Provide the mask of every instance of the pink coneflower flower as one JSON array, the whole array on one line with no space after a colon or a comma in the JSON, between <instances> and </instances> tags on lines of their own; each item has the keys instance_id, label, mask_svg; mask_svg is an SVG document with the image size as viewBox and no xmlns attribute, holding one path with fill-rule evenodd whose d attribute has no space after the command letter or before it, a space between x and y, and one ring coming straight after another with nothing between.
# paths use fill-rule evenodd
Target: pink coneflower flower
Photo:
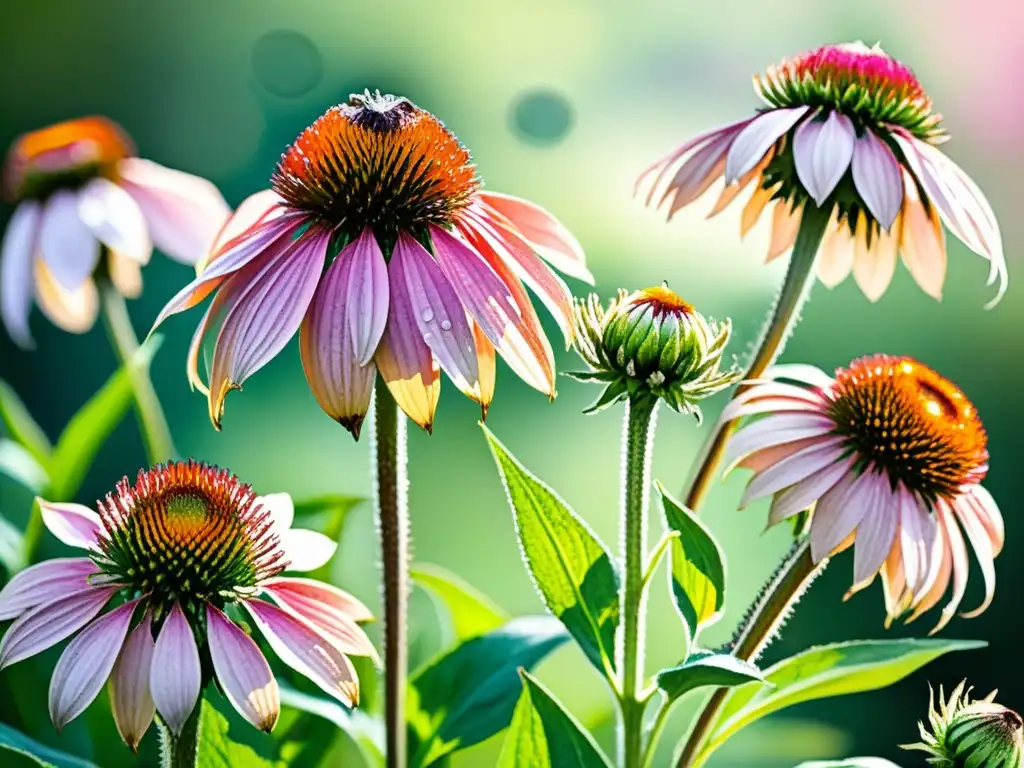
<instances>
[{"instance_id":1,"label":"pink coneflower flower","mask_svg":"<svg viewBox=\"0 0 1024 768\"><path fill-rule=\"evenodd\" d=\"M94 276L108 278L122 295L132 298L142 293L141 268L150 259L153 243L171 258L193 265L206 253L231 211L211 182L134 156L134 146L120 127L103 117L87 117L50 126L19 137L10 148L3 170L3 194L17 206L4 235L0 263L0 315L12 339L21 346L30 347L29 315L33 298L49 319L64 330L81 334L93 326L99 306Z\"/></svg>"},{"instance_id":2,"label":"pink coneflower flower","mask_svg":"<svg viewBox=\"0 0 1024 768\"><path fill-rule=\"evenodd\" d=\"M853 592L866 587L880 572L889 622L909 612L910 621L938 603L952 580L952 597L943 609L935 633L949 621L964 596L969 571L967 539L981 568L986 590L983 604L963 616L977 616L991 604L995 585L993 561L1003 547L1004 531L1001 513L991 495L980 484L988 469L987 437L974 406L954 384L912 358L877 355L856 360L832 378L812 366L777 366L770 378L795 380L799 385L764 379L737 397L726 409L724 420L764 414L737 432L727 450L727 467L741 466L755 470L741 504L773 495L769 524L776 524L813 506L810 523L811 554L816 563L855 544Z\"/></svg>"},{"instance_id":3,"label":"pink coneflower flower","mask_svg":"<svg viewBox=\"0 0 1024 768\"><path fill-rule=\"evenodd\" d=\"M527 384L554 396L555 380L552 351L521 281L533 288L552 312L569 341L572 330L571 292L539 256L567 273L589 280L581 248L571 234L545 210L518 198L483 192L469 153L437 118L403 98L366 93L332 108L305 130L283 156L272 178L273 189L256 194L240 208L204 271L165 306L156 324L217 292L195 335L188 367L190 383L208 395L211 420L219 428L226 395L274 357L301 326L300 352L310 388L323 409L358 437L378 370L404 413L428 430L432 427L442 368L458 388L486 409L493 395L495 349ZM197 371L200 346L215 334L208 387Z\"/></svg>"},{"instance_id":4,"label":"pink coneflower flower","mask_svg":"<svg viewBox=\"0 0 1024 768\"><path fill-rule=\"evenodd\" d=\"M57 663L49 689L50 716L58 729L80 715L107 682L114 717L123 740L134 749L157 713L177 733L190 715L212 673L237 712L259 729L271 731L279 714L279 691L266 659L254 639L235 622L244 617L254 624L280 659L349 707L358 701L359 683L347 655L376 655L359 622L371 619L368 609L349 594L313 580L280 576L284 570L312 570L328 561L336 545L320 533L291 529L293 506L286 493L258 497L229 472L189 461L141 471L133 487L126 477L95 511L82 505L40 502L46 527L64 543L87 550L87 557L49 560L18 573L0 592L0 620L15 619L0 643L0 669L38 653L75 634Z\"/></svg>"},{"instance_id":5,"label":"pink coneflower flower","mask_svg":"<svg viewBox=\"0 0 1024 768\"><path fill-rule=\"evenodd\" d=\"M866 296L874 302L885 292L894 273L898 252L918 284L930 295L940 299L946 271L946 252L941 222L968 247L990 261L989 284L999 281L997 301L1006 290L1007 274L998 222L982 191L957 165L935 147L946 138L927 94L911 70L876 47L857 43L825 46L789 60L754 78L755 88L768 105L753 116L700 134L655 163L640 178L639 183L656 170L647 203L662 189L659 206L670 200L669 217L705 193L720 176L726 183L710 215L716 215L753 183L753 191L742 213L741 232L745 235L769 205L773 211L769 262L792 248L809 205L831 216L820 235L819 280L833 288L851 272Z\"/></svg>"}]
</instances>

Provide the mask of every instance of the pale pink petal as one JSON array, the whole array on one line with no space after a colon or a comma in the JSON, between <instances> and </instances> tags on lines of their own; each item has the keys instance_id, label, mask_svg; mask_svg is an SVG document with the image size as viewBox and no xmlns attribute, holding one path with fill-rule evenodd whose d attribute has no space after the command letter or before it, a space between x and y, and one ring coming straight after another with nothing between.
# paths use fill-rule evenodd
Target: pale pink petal
<instances>
[{"instance_id":1,"label":"pale pink petal","mask_svg":"<svg viewBox=\"0 0 1024 768\"><path fill-rule=\"evenodd\" d=\"M874 302L881 298L891 282L895 269L902 230L899 215L890 232L875 232L870 234L870 244L867 217L862 213L858 218L855 236L855 255L853 267L854 278L869 301Z\"/></svg>"},{"instance_id":2,"label":"pale pink petal","mask_svg":"<svg viewBox=\"0 0 1024 768\"><path fill-rule=\"evenodd\" d=\"M974 507L980 521L984 527L989 537L992 546L993 556L998 556L1003 548L1005 537L1005 531L1003 518L998 506L989 492L981 486L976 485L971 490L967 497Z\"/></svg>"},{"instance_id":3,"label":"pale pink petal","mask_svg":"<svg viewBox=\"0 0 1024 768\"><path fill-rule=\"evenodd\" d=\"M35 261L35 275L36 301L43 314L55 325L70 333L84 333L92 328L99 311L99 299L95 281L90 277L76 289L72 291L63 288L50 271L44 259L38 258Z\"/></svg>"},{"instance_id":4,"label":"pale pink petal","mask_svg":"<svg viewBox=\"0 0 1024 768\"><path fill-rule=\"evenodd\" d=\"M773 216L771 237L766 262L770 262L788 251L795 243L801 220L801 210L794 210L792 201L779 200L775 205Z\"/></svg>"},{"instance_id":5,"label":"pale pink petal","mask_svg":"<svg viewBox=\"0 0 1024 768\"><path fill-rule=\"evenodd\" d=\"M820 405L802 398L788 397L761 397L752 401L742 401L737 397L732 400L723 411L721 417L722 421L731 421L755 415L767 413L796 412L818 413L821 409Z\"/></svg>"},{"instance_id":6,"label":"pale pink petal","mask_svg":"<svg viewBox=\"0 0 1024 768\"><path fill-rule=\"evenodd\" d=\"M961 616L968 618L976 617L985 611L991 603L994 596L996 580L994 564L994 557L991 542L985 529L975 511L966 498L962 497L951 504L952 509L956 517L960 522L973 550L984 580L985 594L983 601L978 607L972 610L961 612Z\"/></svg>"},{"instance_id":7,"label":"pale pink petal","mask_svg":"<svg viewBox=\"0 0 1024 768\"><path fill-rule=\"evenodd\" d=\"M284 554L282 559L287 562L286 570L297 571L310 571L315 570L326 564L334 554L337 548L337 543L319 532L302 529L290 529L279 534L280 546Z\"/></svg>"},{"instance_id":8,"label":"pale pink petal","mask_svg":"<svg viewBox=\"0 0 1024 768\"><path fill-rule=\"evenodd\" d=\"M814 366L803 364L778 364L769 368L765 373L765 378L778 379L787 379L823 389L829 389L835 380Z\"/></svg>"},{"instance_id":9,"label":"pale pink petal","mask_svg":"<svg viewBox=\"0 0 1024 768\"><path fill-rule=\"evenodd\" d=\"M48 700L51 719L58 731L84 711L100 691L112 671L127 634L138 599L120 606L91 623L70 642L58 660L50 682Z\"/></svg>"},{"instance_id":10,"label":"pale pink petal","mask_svg":"<svg viewBox=\"0 0 1024 768\"><path fill-rule=\"evenodd\" d=\"M98 573L98 568L90 558L59 558L45 561L24 569L13 576L0 592L0 622L16 618L25 612L42 604L89 589L88 577Z\"/></svg>"},{"instance_id":11,"label":"pale pink petal","mask_svg":"<svg viewBox=\"0 0 1024 768\"><path fill-rule=\"evenodd\" d=\"M865 128L862 135L857 138L852 161L852 174L857 191L873 216L883 229L889 230L900 211L903 200L903 190L902 169L898 161L890 149L871 129Z\"/></svg>"},{"instance_id":12,"label":"pale pink petal","mask_svg":"<svg viewBox=\"0 0 1024 768\"><path fill-rule=\"evenodd\" d=\"M909 173L904 170L905 195L902 214L902 234L900 245L902 260L920 287L933 298L940 301L947 268L947 256L944 232L939 221L937 209L933 206L926 208L920 196L917 183Z\"/></svg>"},{"instance_id":13,"label":"pale pink petal","mask_svg":"<svg viewBox=\"0 0 1024 768\"><path fill-rule=\"evenodd\" d=\"M138 626L130 632L121 650L109 679L108 695L117 730L124 741L134 752L154 719L155 707L150 690L150 681L155 643L152 634L151 614L147 612Z\"/></svg>"},{"instance_id":14,"label":"pale pink petal","mask_svg":"<svg viewBox=\"0 0 1024 768\"><path fill-rule=\"evenodd\" d=\"M936 605L947 590L952 572L952 551L943 525L936 519L936 534L928 560L928 569L924 580L916 593L911 605L913 611L907 620L908 624ZM937 513L922 510L927 514L937 515Z\"/></svg>"},{"instance_id":15,"label":"pale pink petal","mask_svg":"<svg viewBox=\"0 0 1024 768\"><path fill-rule=\"evenodd\" d=\"M60 286L69 291L74 291L90 278L100 258L100 244L80 217L78 211L78 196L74 193L63 189L53 194L45 204L39 234L39 249L50 271Z\"/></svg>"},{"instance_id":16,"label":"pale pink petal","mask_svg":"<svg viewBox=\"0 0 1024 768\"><path fill-rule=\"evenodd\" d=\"M330 642L302 621L292 616L282 609L261 600L250 600L243 603L271 647L284 663L308 678L325 692L352 708L358 701L359 685L355 671L347 657Z\"/></svg>"},{"instance_id":17,"label":"pale pink petal","mask_svg":"<svg viewBox=\"0 0 1024 768\"><path fill-rule=\"evenodd\" d=\"M877 483L873 486L874 495L864 502L865 510L864 516L856 530L856 544L854 552L854 561L853 592L869 584L888 557L895 539L900 515L900 500L887 484Z\"/></svg>"},{"instance_id":18,"label":"pale pink petal","mask_svg":"<svg viewBox=\"0 0 1024 768\"><path fill-rule=\"evenodd\" d=\"M746 469L758 473L777 463L781 460L801 450L829 439L828 437L819 436L772 446L750 454L729 470L731 472L738 468ZM727 471L724 475L730 474Z\"/></svg>"},{"instance_id":19,"label":"pale pink petal","mask_svg":"<svg viewBox=\"0 0 1024 768\"><path fill-rule=\"evenodd\" d=\"M152 250L152 245L142 213L137 203L126 191L113 182L103 177L97 177L83 187L78 198L78 215L96 238L109 248L140 264L148 263Z\"/></svg>"},{"instance_id":20,"label":"pale pink petal","mask_svg":"<svg viewBox=\"0 0 1024 768\"><path fill-rule=\"evenodd\" d=\"M900 484L897 491L899 506L899 535L908 589L916 595L927 575L929 554L932 550L932 546L935 535L935 520L923 510L913 493Z\"/></svg>"},{"instance_id":21,"label":"pale pink petal","mask_svg":"<svg viewBox=\"0 0 1024 768\"><path fill-rule=\"evenodd\" d=\"M593 277L587 268L583 248L574 236L561 222L545 209L527 200L497 192L480 192L478 198L508 219L539 254L554 267L565 274L590 283L594 282Z\"/></svg>"},{"instance_id":22,"label":"pale pink petal","mask_svg":"<svg viewBox=\"0 0 1024 768\"><path fill-rule=\"evenodd\" d=\"M672 199L668 215L669 220L685 206L702 196L715 181L722 176L726 165L726 156L738 130L717 135L698 148L680 165L671 181L669 182L659 203L659 208L670 195Z\"/></svg>"},{"instance_id":23,"label":"pale pink petal","mask_svg":"<svg viewBox=\"0 0 1024 768\"><path fill-rule=\"evenodd\" d=\"M349 593L329 584L317 580L292 577L274 577L263 582L262 586L274 596L285 595L291 600L297 600L305 602L315 602L323 605L328 609L342 613L358 623L372 620L373 616L367 606Z\"/></svg>"},{"instance_id":24,"label":"pale pink petal","mask_svg":"<svg viewBox=\"0 0 1024 768\"><path fill-rule=\"evenodd\" d=\"M736 394L733 402L750 403L763 398L778 399L798 399L819 407L823 405L824 401L821 395L817 390L771 379L762 379L756 384L743 389Z\"/></svg>"},{"instance_id":25,"label":"pale pink petal","mask_svg":"<svg viewBox=\"0 0 1024 768\"><path fill-rule=\"evenodd\" d=\"M776 142L799 122L810 109L806 106L789 109L775 109L762 113L742 129L735 138L728 153L725 171L725 179L727 184L733 183L757 165Z\"/></svg>"},{"instance_id":26,"label":"pale pink petal","mask_svg":"<svg viewBox=\"0 0 1024 768\"><path fill-rule=\"evenodd\" d=\"M347 613L337 610L331 605L306 596L297 591L284 589L280 590L264 585L265 592L271 595L280 607L292 615L306 622L316 631L332 642L342 653L359 656L367 656L379 663L377 652L366 634Z\"/></svg>"},{"instance_id":27,"label":"pale pink petal","mask_svg":"<svg viewBox=\"0 0 1024 768\"><path fill-rule=\"evenodd\" d=\"M75 633L87 624L96 616L117 590L116 586L93 588L68 595L47 603L42 604L23 614L11 625L0 643L0 669L44 651Z\"/></svg>"},{"instance_id":28,"label":"pale pink petal","mask_svg":"<svg viewBox=\"0 0 1024 768\"><path fill-rule=\"evenodd\" d=\"M175 603L160 629L153 652L150 680L150 690L156 709L172 731L178 733L196 706L200 694L202 673L199 653L193 632L181 608Z\"/></svg>"},{"instance_id":29,"label":"pale pink petal","mask_svg":"<svg viewBox=\"0 0 1024 768\"><path fill-rule=\"evenodd\" d=\"M0 248L0 315L9 335L21 347L30 348L33 343L29 327L29 320L33 291L33 263L39 226L42 216L42 208L38 202L26 201L17 207L11 217Z\"/></svg>"},{"instance_id":30,"label":"pale pink petal","mask_svg":"<svg viewBox=\"0 0 1024 768\"><path fill-rule=\"evenodd\" d=\"M260 506L268 515L274 530L280 533L290 529L294 519L294 503L290 495L285 492L279 492L256 497L254 504Z\"/></svg>"},{"instance_id":31,"label":"pale pink petal","mask_svg":"<svg viewBox=\"0 0 1024 768\"><path fill-rule=\"evenodd\" d=\"M855 247L855 241L847 224L838 222L834 211L833 218L823 238L818 265L818 278L827 287L831 289L840 284L849 274L854 263Z\"/></svg>"},{"instance_id":32,"label":"pale pink petal","mask_svg":"<svg viewBox=\"0 0 1024 768\"><path fill-rule=\"evenodd\" d=\"M197 274L201 274L208 265L240 242L248 237L250 232L259 224L282 215L287 211L282 199L273 189L265 189L251 195L241 202L219 231L207 255L196 264Z\"/></svg>"},{"instance_id":33,"label":"pale pink petal","mask_svg":"<svg viewBox=\"0 0 1024 768\"><path fill-rule=\"evenodd\" d=\"M887 482L884 476L867 469L855 478L848 475L822 496L815 508L810 531L812 556L815 562L819 562L830 555L857 527L867 511L867 505L877 498L877 488Z\"/></svg>"},{"instance_id":34,"label":"pale pink petal","mask_svg":"<svg viewBox=\"0 0 1024 768\"><path fill-rule=\"evenodd\" d=\"M954 516L946 503L940 500L935 507L935 512L941 525L950 550L952 562L952 592L949 602L943 607L939 622L928 634L936 634L948 623L956 612L965 594L969 570L969 561L967 548Z\"/></svg>"},{"instance_id":35,"label":"pale pink petal","mask_svg":"<svg viewBox=\"0 0 1024 768\"><path fill-rule=\"evenodd\" d=\"M366 228L360 236L340 253L338 258L346 258L349 262L348 278L345 282L345 296L336 298L344 301L347 308L351 337L354 341L357 360L363 365L369 363L384 331L388 313L389 300L388 281L388 268L372 230ZM412 239L403 233L398 240Z\"/></svg>"},{"instance_id":36,"label":"pale pink petal","mask_svg":"<svg viewBox=\"0 0 1024 768\"><path fill-rule=\"evenodd\" d=\"M72 503L59 503L49 502L37 497L36 502L40 507L44 524L55 537L69 546L86 549L94 549L103 527L98 513L83 505Z\"/></svg>"},{"instance_id":37,"label":"pale pink petal","mask_svg":"<svg viewBox=\"0 0 1024 768\"><path fill-rule=\"evenodd\" d=\"M150 234L158 248L172 258L187 264L194 264L206 255L231 212L223 197L212 183L194 175L171 169L141 158L128 158L121 161L118 168L122 185L137 202L148 225Z\"/></svg>"},{"instance_id":38,"label":"pale pink petal","mask_svg":"<svg viewBox=\"0 0 1024 768\"><path fill-rule=\"evenodd\" d=\"M850 480L855 457L851 455L841 459L790 487L776 494L772 501L769 513L769 526L774 525L807 509L817 502L840 483L846 480Z\"/></svg>"},{"instance_id":39,"label":"pale pink petal","mask_svg":"<svg viewBox=\"0 0 1024 768\"><path fill-rule=\"evenodd\" d=\"M755 500L766 497L793 485L839 462L847 451L844 437L835 437L810 446L790 455L754 476L747 486L738 508L742 509Z\"/></svg>"},{"instance_id":40,"label":"pale pink petal","mask_svg":"<svg viewBox=\"0 0 1024 768\"><path fill-rule=\"evenodd\" d=\"M210 604L206 609L209 650L215 673L222 689L233 707L250 723L257 728L268 733L274 729L280 713L280 700L278 686L269 665L256 643L244 632L233 624L225 614Z\"/></svg>"},{"instance_id":41,"label":"pale pink petal","mask_svg":"<svg viewBox=\"0 0 1024 768\"><path fill-rule=\"evenodd\" d=\"M776 415L769 415L742 428L733 438L727 446L724 458L725 473L738 462L751 453L776 445L802 439L826 435L835 428L834 423L825 415L802 413L785 413Z\"/></svg>"},{"instance_id":42,"label":"pale pink petal","mask_svg":"<svg viewBox=\"0 0 1024 768\"><path fill-rule=\"evenodd\" d=\"M796 172L801 182L819 207L829 198L849 167L853 158L856 133L852 121L838 110L832 109L824 121L809 119L798 127L794 135L793 149Z\"/></svg>"}]
</instances>

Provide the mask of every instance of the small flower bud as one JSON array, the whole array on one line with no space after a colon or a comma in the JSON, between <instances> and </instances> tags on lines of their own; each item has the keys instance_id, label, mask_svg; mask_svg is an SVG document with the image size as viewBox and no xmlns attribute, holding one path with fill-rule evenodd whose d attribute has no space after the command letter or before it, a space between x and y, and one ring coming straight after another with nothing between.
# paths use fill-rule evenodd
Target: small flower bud
<instances>
[{"instance_id":1,"label":"small flower bud","mask_svg":"<svg viewBox=\"0 0 1024 768\"><path fill-rule=\"evenodd\" d=\"M697 404L700 400L730 385L739 378L739 372L719 370L721 358L732 328L728 320L720 324L708 320L664 285L627 294L622 289L605 310L596 294L575 303L576 349L593 371L586 373L568 374L578 379L606 382L607 386L601 397L587 412L596 412L624 398L660 397L677 412L701 415Z\"/></svg>"},{"instance_id":2,"label":"small flower bud","mask_svg":"<svg viewBox=\"0 0 1024 768\"><path fill-rule=\"evenodd\" d=\"M940 688L938 708L930 700L929 717L930 729L919 722L922 741L908 745L904 745L903 749L924 751L930 755L928 763L946 768L1020 768L1024 762L1024 721L1019 714L994 702L995 690L982 700L971 700L970 689L965 690L963 681L953 691L946 701Z\"/></svg>"}]
</instances>

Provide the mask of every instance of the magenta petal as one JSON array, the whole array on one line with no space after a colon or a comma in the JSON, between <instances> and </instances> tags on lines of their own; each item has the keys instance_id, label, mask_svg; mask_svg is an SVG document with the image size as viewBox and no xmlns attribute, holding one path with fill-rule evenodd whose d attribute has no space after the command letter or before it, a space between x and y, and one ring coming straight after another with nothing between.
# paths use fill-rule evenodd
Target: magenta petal
<instances>
[{"instance_id":1,"label":"magenta petal","mask_svg":"<svg viewBox=\"0 0 1024 768\"><path fill-rule=\"evenodd\" d=\"M95 549L103 525L97 513L84 505L69 503L52 503L37 497L36 502L40 507L44 524L55 537L69 546L86 549Z\"/></svg>"},{"instance_id":2,"label":"magenta petal","mask_svg":"<svg viewBox=\"0 0 1024 768\"><path fill-rule=\"evenodd\" d=\"M793 147L796 172L801 182L819 207L830 196L849 167L853 156L856 133L851 120L837 110L831 110L824 121L811 118L799 126L795 133Z\"/></svg>"},{"instance_id":3,"label":"magenta petal","mask_svg":"<svg viewBox=\"0 0 1024 768\"><path fill-rule=\"evenodd\" d=\"M100 244L80 217L78 211L78 199L77 194L67 190L61 190L49 197L45 205L40 226L38 247L55 280L68 291L74 291L90 278L100 257Z\"/></svg>"},{"instance_id":4,"label":"magenta petal","mask_svg":"<svg viewBox=\"0 0 1024 768\"><path fill-rule=\"evenodd\" d=\"M72 594L90 589L88 577L99 572L91 558L61 558L46 561L29 567L17 573L0 591L0 621L16 618L24 612L44 603L48 603Z\"/></svg>"},{"instance_id":5,"label":"magenta petal","mask_svg":"<svg viewBox=\"0 0 1024 768\"><path fill-rule=\"evenodd\" d=\"M160 630L153 652L150 685L151 694L157 710L174 733L179 732L196 705L201 689L201 667L199 654L194 635L187 619L176 602Z\"/></svg>"},{"instance_id":6,"label":"magenta petal","mask_svg":"<svg viewBox=\"0 0 1024 768\"><path fill-rule=\"evenodd\" d=\"M356 357L361 366L369 363L383 334L388 314L389 302L389 291L388 268L372 230L366 228L354 242L344 248L335 260L342 260L346 279L338 279L343 287L333 299L344 303L351 337L355 346Z\"/></svg>"},{"instance_id":7,"label":"magenta petal","mask_svg":"<svg viewBox=\"0 0 1024 768\"><path fill-rule=\"evenodd\" d=\"M256 643L244 632L232 623L224 613L211 605L207 605L207 626L210 655L217 678L226 696L236 710L255 727L266 732L272 731L278 719L280 708L278 685L266 660Z\"/></svg>"},{"instance_id":8,"label":"magenta petal","mask_svg":"<svg viewBox=\"0 0 1024 768\"><path fill-rule=\"evenodd\" d=\"M889 231L901 208L903 200L903 186L901 166L888 146L869 129L865 129L863 134L856 141L852 163L852 175L857 190L873 216L883 229Z\"/></svg>"},{"instance_id":9,"label":"magenta petal","mask_svg":"<svg viewBox=\"0 0 1024 768\"><path fill-rule=\"evenodd\" d=\"M91 621L101 610L118 589L114 586L106 587L95 587L83 592L78 592L38 606L18 618L10 627L0 643L0 669L44 651L75 633Z\"/></svg>"},{"instance_id":10,"label":"magenta petal","mask_svg":"<svg viewBox=\"0 0 1024 768\"><path fill-rule=\"evenodd\" d=\"M121 737L128 746L135 750L154 719L155 707L150 690L150 680L155 642L152 635L151 613L147 612L138 626L130 632L121 650L109 679L108 694L115 723Z\"/></svg>"},{"instance_id":11,"label":"magenta petal","mask_svg":"<svg viewBox=\"0 0 1024 768\"><path fill-rule=\"evenodd\" d=\"M90 624L72 640L62 654L53 672L49 689L49 712L55 727L59 730L84 711L100 691L112 671L127 634L138 600L120 606Z\"/></svg>"},{"instance_id":12,"label":"magenta petal","mask_svg":"<svg viewBox=\"0 0 1024 768\"><path fill-rule=\"evenodd\" d=\"M368 656L377 660L377 652L366 634L347 613L338 610L330 604L305 595L296 590L280 589L264 585L265 592L271 595L277 603L289 613L307 622L317 631L333 642L340 651L349 655Z\"/></svg>"},{"instance_id":13,"label":"magenta petal","mask_svg":"<svg viewBox=\"0 0 1024 768\"><path fill-rule=\"evenodd\" d=\"M733 184L757 165L768 150L800 120L810 108L803 106L789 109L775 109L762 113L740 131L736 136L728 152L725 170L725 184Z\"/></svg>"},{"instance_id":14,"label":"magenta petal","mask_svg":"<svg viewBox=\"0 0 1024 768\"><path fill-rule=\"evenodd\" d=\"M394 300L406 303L410 309L410 315L424 340L445 372L464 390L477 387L479 375L474 338L461 301L442 271L426 249L407 234L401 233L393 251L389 268L392 283L395 287Z\"/></svg>"},{"instance_id":15,"label":"magenta petal","mask_svg":"<svg viewBox=\"0 0 1024 768\"><path fill-rule=\"evenodd\" d=\"M11 338L22 348L30 348L33 344L29 328L29 321L34 285L33 267L37 236L42 210L39 202L27 201L18 206L9 221L0 249L0 316Z\"/></svg>"}]
</instances>

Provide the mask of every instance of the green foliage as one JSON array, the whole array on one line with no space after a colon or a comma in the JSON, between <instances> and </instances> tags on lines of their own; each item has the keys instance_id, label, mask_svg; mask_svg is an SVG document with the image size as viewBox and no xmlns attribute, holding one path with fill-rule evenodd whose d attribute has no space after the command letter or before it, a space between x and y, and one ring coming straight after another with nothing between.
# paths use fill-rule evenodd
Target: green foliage
<instances>
[{"instance_id":1,"label":"green foliage","mask_svg":"<svg viewBox=\"0 0 1024 768\"><path fill-rule=\"evenodd\" d=\"M35 421L18 395L5 380L0 379L0 417L10 437L29 451L40 464L45 465L49 460L53 448L41 427Z\"/></svg>"},{"instance_id":2,"label":"green foliage","mask_svg":"<svg viewBox=\"0 0 1024 768\"><path fill-rule=\"evenodd\" d=\"M384 754L384 731L382 723L359 709L347 710L335 701L320 696L303 693L280 683L281 704L319 718L344 732L352 739L365 763L370 768L381 768L385 765ZM308 750L316 749L318 744L304 744L304 750L299 755L305 755L305 761L298 760L298 756L291 756L287 763L296 766L316 765L317 763L310 760Z\"/></svg>"},{"instance_id":3,"label":"green foliage","mask_svg":"<svg viewBox=\"0 0 1024 768\"><path fill-rule=\"evenodd\" d=\"M523 687L497 766L501 768L519 768L524 765L533 768L609 768L609 763L592 738L583 727L555 698L550 692L528 673L521 671Z\"/></svg>"},{"instance_id":4,"label":"green foliage","mask_svg":"<svg viewBox=\"0 0 1024 768\"><path fill-rule=\"evenodd\" d=\"M713 536L693 513L670 496L659 481L656 486L662 501L666 524L670 530L680 533L670 544L671 560L671 588L675 604L684 622L689 645L694 643L700 629L716 622L722 615L725 593L725 558Z\"/></svg>"},{"instance_id":5,"label":"green foliage","mask_svg":"<svg viewBox=\"0 0 1024 768\"><path fill-rule=\"evenodd\" d=\"M411 765L420 768L433 764L452 752L471 746L499 732L509 724L520 690L519 669L532 667L568 638L556 621L547 616L517 618L488 633L471 639L440 655L413 675L409 687L408 716Z\"/></svg>"},{"instance_id":6,"label":"green foliage","mask_svg":"<svg viewBox=\"0 0 1024 768\"><path fill-rule=\"evenodd\" d=\"M229 723L226 717L207 701L203 700L201 704L200 734L197 764L203 768L271 768L276 765L261 757L252 747L232 740L229 736Z\"/></svg>"},{"instance_id":7,"label":"green foliage","mask_svg":"<svg viewBox=\"0 0 1024 768\"><path fill-rule=\"evenodd\" d=\"M0 565L7 571L8 575L12 575L24 566L24 545L22 532L0 513Z\"/></svg>"},{"instance_id":8,"label":"green foliage","mask_svg":"<svg viewBox=\"0 0 1024 768\"><path fill-rule=\"evenodd\" d=\"M95 764L42 744L15 730L6 724L0 723L0 751L12 752L20 755L45 768L98 768Z\"/></svg>"},{"instance_id":9,"label":"green foliage","mask_svg":"<svg viewBox=\"0 0 1024 768\"><path fill-rule=\"evenodd\" d=\"M6 438L0 438L0 474L6 475L34 493L38 494L45 488L49 481L47 470L37 459L33 453L21 444Z\"/></svg>"},{"instance_id":10,"label":"green foliage","mask_svg":"<svg viewBox=\"0 0 1024 768\"><path fill-rule=\"evenodd\" d=\"M761 671L751 663L743 661L731 655L700 650L691 652L684 662L678 666L660 671L656 678L657 684L671 702L698 688L710 686L719 687L733 687L753 682L765 682Z\"/></svg>"},{"instance_id":11,"label":"green foliage","mask_svg":"<svg viewBox=\"0 0 1024 768\"><path fill-rule=\"evenodd\" d=\"M579 516L550 489L522 466L487 428L483 427L503 481L514 516L517 534L525 563L546 605L563 623L592 663L609 677L614 675L614 638L619 619L619 579L608 552Z\"/></svg>"},{"instance_id":12,"label":"green foliage","mask_svg":"<svg viewBox=\"0 0 1024 768\"><path fill-rule=\"evenodd\" d=\"M509 620L508 614L481 593L451 573L435 565L421 564L410 569L411 576L418 585L428 592L440 611L447 614L450 632L454 636L450 643L457 644L496 629Z\"/></svg>"}]
</instances>

